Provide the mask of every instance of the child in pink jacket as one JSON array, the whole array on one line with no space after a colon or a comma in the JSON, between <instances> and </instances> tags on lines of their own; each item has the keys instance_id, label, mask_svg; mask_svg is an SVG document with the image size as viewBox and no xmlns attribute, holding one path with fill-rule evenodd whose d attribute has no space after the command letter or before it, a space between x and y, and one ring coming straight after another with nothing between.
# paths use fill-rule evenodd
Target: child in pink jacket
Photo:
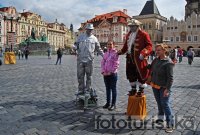
<instances>
[{"instance_id":1,"label":"child in pink jacket","mask_svg":"<svg viewBox=\"0 0 200 135\"><path fill-rule=\"evenodd\" d=\"M117 75L119 64L119 57L117 53L117 51L114 47L114 43L113 41L109 41L107 45L107 52L105 53L104 54L103 58L101 62L101 72L104 78L105 85L106 87L106 91L107 101L105 105L104 104L103 108L106 109L113 111L112 110L116 109L116 102L117 92L116 88L117 80ZM111 92L112 94L112 103L111 100Z\"/></svg>"}]
</instances>

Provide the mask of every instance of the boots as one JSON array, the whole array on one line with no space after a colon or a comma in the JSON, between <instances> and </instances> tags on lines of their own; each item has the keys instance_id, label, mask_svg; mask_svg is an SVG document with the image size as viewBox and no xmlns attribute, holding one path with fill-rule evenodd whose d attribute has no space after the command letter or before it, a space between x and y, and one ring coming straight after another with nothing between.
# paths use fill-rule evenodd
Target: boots
<instances>
[{"instance_id":1,"label":"boots","mask_svg":"<svg viewBox=\"0 0 200 135\"><path fill-rule=\"evenodd\" d=\"M139 87L139 91L137 92L137 96L140 97L144 95L144 88L143 87Z\"/></svg>"},{"instance_id":2,"label":"boots","mask_svg":"<svg viewBox=\"0 0 200 135\"><path fill-rule=\"evenodd\" d=\"M129 91L128 95L130 96L134 96L135 95L137 91L136 87L132 87L131 91Z\"/></svg>"}]
</instances>

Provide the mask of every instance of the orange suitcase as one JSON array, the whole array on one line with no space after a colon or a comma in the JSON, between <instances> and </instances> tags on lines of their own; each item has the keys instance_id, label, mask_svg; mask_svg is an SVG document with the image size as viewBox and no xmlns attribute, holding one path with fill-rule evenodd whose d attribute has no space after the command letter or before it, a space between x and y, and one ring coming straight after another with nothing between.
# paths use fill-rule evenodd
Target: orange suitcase
<instances>
[{"instance_id":1,"label":"orange suitcase","mask_svg":"<svg viewBox=\"0 0 200 135\"><path fill-rule=\"evenodd\" d=\"M128 100L127 113L126 113L127 115L132 117L136 119L142 120L145 119L146 115L147 115L146 108L146 96L144 95L140 97L134 96L129 96Z\"/></svg>"}]
</instances>

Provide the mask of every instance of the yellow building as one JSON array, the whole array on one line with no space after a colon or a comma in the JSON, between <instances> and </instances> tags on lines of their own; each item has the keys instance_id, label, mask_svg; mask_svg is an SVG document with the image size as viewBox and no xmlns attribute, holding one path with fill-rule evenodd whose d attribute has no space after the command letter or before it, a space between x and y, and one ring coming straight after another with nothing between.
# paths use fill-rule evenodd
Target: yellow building
<instances>
[{"instance_id":1,"label":"yellow building","mask_svg":"<svg viewBox=\"0 0 200 135\"><path fill-rule=\"evenodd\" d=\"M37 13L28 12L19 13L21 14L21 17L19 21L20 28L19 31L19 36L20 42L24 41L27 37L31 36L31 30L34 29L36 38L38 38L42 35L47 35L47 26L46 22L43 21L40 15L36 14Z\"/></svg>"},{"instance_id":2,"label":"yellow building","mask_svg":"<svg viewBox=\"0 0 200 135\"><path fill-rule=\"evenodd\" d=\"M71 32L66 26L65 29L65 37L64 44L65 48L72 48L72 44L73 45L75 40L73 32Z\"/></svg>"},{"instance_id":3,"label":"yellow building","mask_svg":"<svg viewBox=\"0 0 200 135\"><path fill-rule=\"evenodd\" d=\"M57 18L56 21L53 23L48 23L47 33L48 37L48 40L50 45L52 49L52 50L56 51L59 47L64 48L65 48L65 33L66 33L65 29L65 25L63 23L59 24L57 21Z\"/></svg>"},{"instance_id":4,"label":"yellow building","mask_svg":"<svg viewBox=\"0 0 200 135\"><path fill-rule=\"evenodd\" d=\"M163 26L166 24L167 18L164 17L160 15L160 13L154 1L155 0L149 0L151 1L147 1L140 14L141 15L135 16L133 16L133 18L139 20L141 23L142 21L142 27L150 36L151 40L154 45L157 43L161 43L163 39Z\"/></svg>"}]
</instances>

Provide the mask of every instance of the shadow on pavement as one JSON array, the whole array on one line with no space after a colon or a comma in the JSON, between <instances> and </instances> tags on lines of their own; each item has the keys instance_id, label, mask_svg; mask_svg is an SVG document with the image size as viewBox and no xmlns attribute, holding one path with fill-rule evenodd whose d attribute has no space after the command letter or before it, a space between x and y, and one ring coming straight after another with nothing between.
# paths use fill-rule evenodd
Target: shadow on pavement
<instances>
[{"instance_id":1,"label":"shadow on pavement","mask_svg":"<svg viewBox=\"0 0 200 135\"><path fill-rule=\"evenodd\" d=\"M63 102L35 101L14 101L16 102L12 102L0 104L0 106L2 106L7 109L12 108L15 106L33 106L37 107L34 109L50 109L52 110L48 111L38 114L35 114L30 116L24 117L18 121L21 123L24 123L24 126L26 122L33 122L38 121L38 122L42 121L55 122L59 122L60 125L64 127L67 126L67 130L78 131L84 131L103 134L108 133L110 134L123 133L121 134L131 132L130 128L129 130L123 129L123 131L119 129L95 129L95 115L105 115L102 113L100 113L95 110L99 107L95 107L91 108L84 110L82 105L80 104L75 105L75 101ZM117 113L121 116L123 114Z\"/></svg>"},{"instance_id":2,"label":"shadow on pavement","mask_svg":"<svg viewBox=\"0 0 200 135\"><path fill-rule=\"evenodd\" d=\"M184 86L180 86L174 85L173 88L183 88L196 89L200 89L200 85L192 85Z\"/></svg>"}]
</instances>

